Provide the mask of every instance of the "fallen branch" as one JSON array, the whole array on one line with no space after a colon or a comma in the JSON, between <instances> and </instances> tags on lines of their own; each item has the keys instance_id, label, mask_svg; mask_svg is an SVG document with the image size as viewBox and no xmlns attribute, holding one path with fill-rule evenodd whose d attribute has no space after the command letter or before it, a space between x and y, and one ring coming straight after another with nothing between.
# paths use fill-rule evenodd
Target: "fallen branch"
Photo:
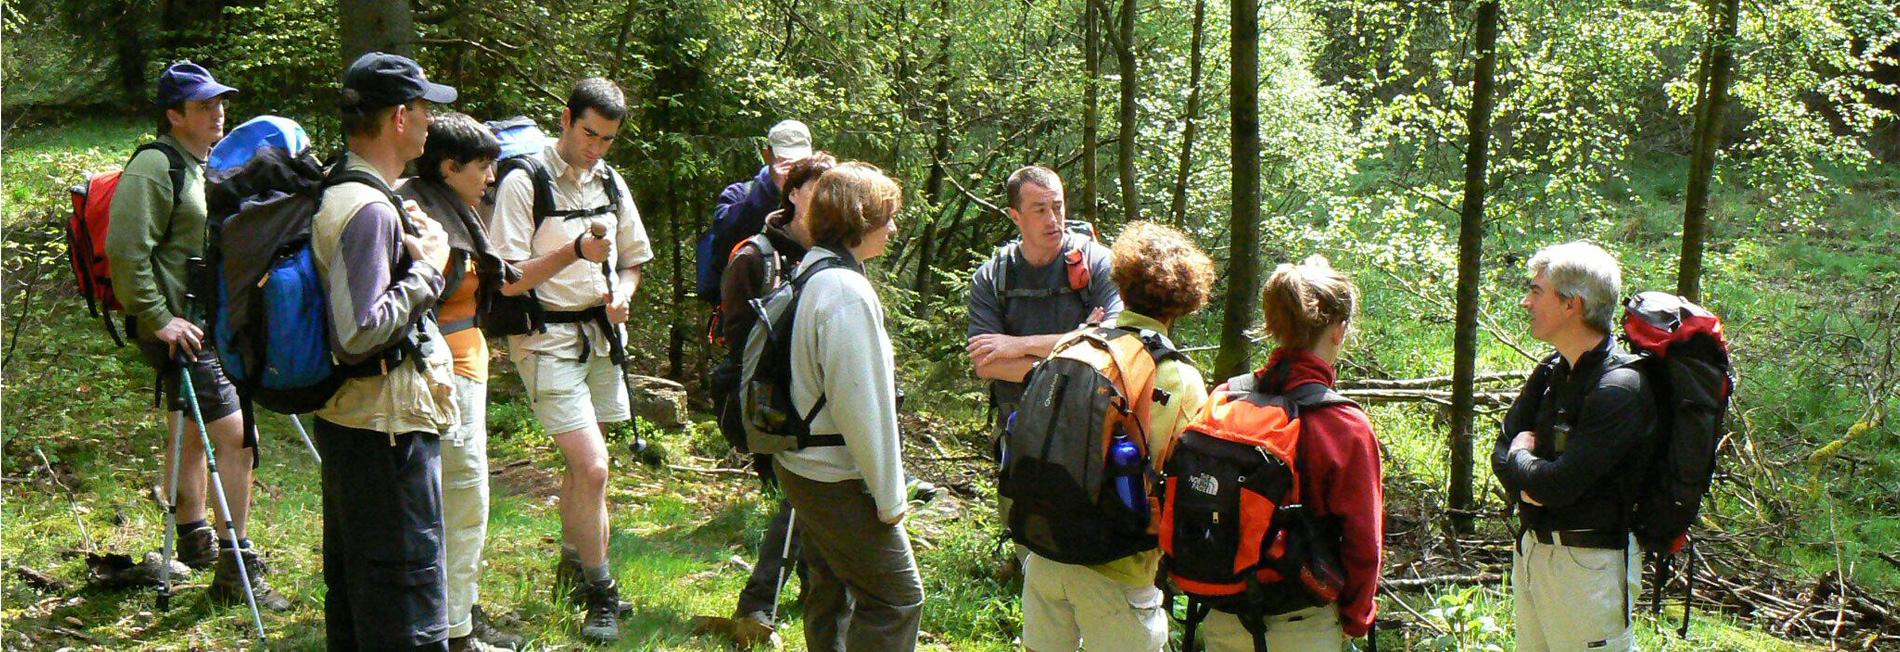
<instances>
[{"instance_id":1,"label":"fallen branch","mask_svg":"<svg viewBox=\"0 0 1900 652\"><path fill-rule=\"evenodd\" d=\"M703 474L720 475L751 476L754 472L744 469L714 468L702 468L670 464L665 467L671 470Z\"/></svg>"},{"instance_id":2,"label":"fallen branch","mask_svg":"<svg viewBox=\"0 0 1900 652\"><path fill-rule=\"evenodd\" d=\"M1427 389L1451 386L1454 377L1447 375L1407 379L1365 379L1343 380L1336 385L1340 389ZM1529 370L1507 371L1478 374L1474 379L1475 383L1510 381L1521 381L1529 375Z\"/></svg>"},{"instance_id":3,"label":"fallen branch","mask_svg":"<svg viewBox=\"0 0 1900 652\"><path fill-rule=\"evenodd\" d=\"M1420 389L1344 389L1339 391L1341 395L1363 404L1369 404L1403 402L1428 402L1450 406L1452 392L1444 390ZM1481 392L1474 394L1474 403L1482 407L1499 408L1508 407L1516 397L1516 392Z\"/></svg>"},{"instance_id":4,"label":"fallen branch","mask_svg":"<svg viewBox=\"0 0 1900 652\"><path fill-rule=\"evenodd\" d=\"M1450 586L1458 586L1478 584L1495 584L1503 582L1504 576L1499 573L1476 573L1478 574L1450 575L1416 578L1381 579L1379 589L1387 591L1422 591Z\"/></svg>"}]
</instances>

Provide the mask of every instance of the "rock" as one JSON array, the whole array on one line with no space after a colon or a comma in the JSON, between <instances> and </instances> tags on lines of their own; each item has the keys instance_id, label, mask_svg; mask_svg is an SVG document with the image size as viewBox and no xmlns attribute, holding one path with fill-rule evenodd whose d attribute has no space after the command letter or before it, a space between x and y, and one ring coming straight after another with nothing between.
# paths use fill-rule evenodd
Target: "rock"
<instances>
[{"instance_id":1,"label":"rock","mask_svg":"<svg viewBox=\"0 0 1900 652\"><path fill-rule=\"evenodd\" d=\"M128 555L113 553L88 555L86 560L90 573L91 585L101 589L113 590L159 586L159 570L164 567L161 552L153 551L145 554L142 561L135 564ZM171 577L175 583L191 576L194 571L174 558L171 562Z\"/></svg>"},{"instance_id":2,"label":"rock","mask_svg":"<svg viewBox=\"0 0 1900 652\"><path fill-rule=\"evenodd\" d=\"M626 377L632 409L635 415L663 428L679 428L689 423L690 414L687 403L687 389L679 383L663 378L628 373Z\"/></svg>"}]
</instances>

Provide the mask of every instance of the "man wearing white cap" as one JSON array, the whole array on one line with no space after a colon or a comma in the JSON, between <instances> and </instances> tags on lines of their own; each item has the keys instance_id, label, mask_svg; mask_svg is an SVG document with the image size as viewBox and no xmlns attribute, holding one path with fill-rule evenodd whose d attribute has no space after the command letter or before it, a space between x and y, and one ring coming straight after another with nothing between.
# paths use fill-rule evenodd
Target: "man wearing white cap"
<instances>
[{"instance_id":1,"label":"man wearing white cap","mask_svg":"<svg viewBox=\"0 0 1900 652\"><path fill-rule=\"evenodd\" d=\"M716 305L719 301L719 286L728 256L737 243L762 231L766 215L781 206L780 192L792 164L810 156L813 150L810 132L806 124L794 119L786 119L773 126L767 133L768 147L761 151L761 158L767 162L752 179L733 183L723 189L716 203L712 229L702 238L699 255L706 259L700 261L697 291L700 298Z\"/></svg>"}]
</instances>

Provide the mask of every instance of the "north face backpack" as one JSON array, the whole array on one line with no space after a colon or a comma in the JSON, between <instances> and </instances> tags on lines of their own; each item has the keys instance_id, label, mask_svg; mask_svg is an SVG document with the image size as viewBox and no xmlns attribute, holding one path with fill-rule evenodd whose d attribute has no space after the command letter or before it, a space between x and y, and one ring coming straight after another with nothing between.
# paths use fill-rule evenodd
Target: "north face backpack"
<instances>
[{"instance_id":1,"label":"north face backpack","mask_svg":"<svg viewBox=\"0 0 1900 652\"><path fill-rule=\"evenodd\" d=\"M1026 389L1004 442L998 492L1013 502L1005 518L1011 538L1040 556L1062 563L1088 565L1108 562L1155 547L1148 487L1154 477L1148 442L1148 419L1154 402L1169 400L1154 387L1157 367L1164 358L1185 359L1164 336L1156 332L1090 325L1066 335L1028 375Z\"/></svg>"},{"instance_id":2,"label":"north face backpack","mask_svg":"<svg viewBox=\"0 0 1900 652\"><path fill-rule=\"evenodd\" d=\"M124 309L114 292L106 249L110 218L110 208L123 173L119 171L91 175L83 182L69 189L73 210L65 229L68 257L80 294L86 299L89 315L102 319L108 333L117 345L123 346L124 342L112 315L115 311L123 313ZM158 150L167 157L173 192L173 205L177 204L184 182L186 161L181 153L164 144L153 142L137 146L128 162L147 150ZM169 238L171 227L168 221L164 231L164 238ZM129 317L125 317L128 334L131 324Z\"/></svg>"},{"instance_id":3,"label":"north face backpack","mask_svg":"<svg viewBox=\"0 0 1900 652\"><path fill-rule=\"evenodd\" d=\"M733 449L743 453L749 451L739 396L740 379L743 369L745 337L736 342L725 342L718 332L723 316L715 316L709 335L714 344L727 347L727 352L708 374L707 383L715 415L722 434ZM763 264L762 273L765 280L760 296L766 296L783 284L784 262L767 235L759 234L747 239L734 248L731 257L735 257L745 248L750 247L759 252ZM756 320L747 333L757 329L760 321Z\"/></svg>"},{"instance_id":4,"label":"north face backpack","mask_svg":"<svg viewBox=\"0 0 1900 652\"><path fill-rule=\"evenodd\" d=\"M339 365L333 355L326 290L316 268L311 242L311 229L324 189L343 182L362 182L382 191L400 206L383 181L359 171L331 173L310 153L294 157L277 147L264 147L242 167L211 184L206 192L212 215L207 260L215 300L209 313L210 329L224 369L237 388L249 422L252 403L283 414L302 414L322 407L346 379L386 373L410 357L420 358L414 326L405 341L362 363Z\"/></svg>"},{"instance_id":5,"label":"north face backpack","mask_svg":"<svg viewBox=\"0 0 1900 652\"><path fill-rule=\"evenodd\" d=\"M815 275L828 269L841 268L862 274L840 257L825 257L817 260L799 271L792 281L749 303L759 320L748 334L738 384L739 418L745 433L745 449L756 455L766 455L806 448L845 445L840 434L815 435L810 432L811 422L827 403L827 397L821 394L809 411L801 413L792 400L792 371L791 354L795 317L804 285Z\"/></svg>"},{"instance_id":6,"label":"north face backpack","mask_svg":"<svg viewBox=\"0 0 1900 652\"><path fill-rule=\"evenodd\" d=\"M1000 312L1007 314L1009 300L1020 298L1042 298L1064 294L1081 294L1085 303L1091 303L1092 271L1086 260L1086 243L1096 241L1096 231L1091 223L1079 220L1067 220L1060 254L1067 273L1067 284L1061 287L1028 289L1017 287L1012 272L1016 252L1021 246L1020 239L1013 240L1002 247L994 256L1001 261L993 284L995 300Z\"/></svg>"},{"instance_id":7,"label":"north face backpack","mask_svg":"<svg viewBox=\"0 0 1900 652\"><path fill-rule=\"evenodd\" d=\"M556 210L551 171L534 155L543 152L552 139L545 135L531 118L518 116L513 118L485 123L501 142L502 152L496 168L496 188L512 173L519 171L527 174L532 186L532 225L535 232L546 219L557 218L567 220L587 218L605 214L618 215L622 185L616 172L610 166L600 179L608 200L605 205L582 209ZM501 292L501 284L484 287L478 299L477 321L486 335L496 337L545 332L548 317L534 290L511 297ZM510 282L519 278L519 272L509 264L500 269L484 271Z\"/></svg>"},{"instance_id":8,"label":"north face backpack","mask_svg":"<svg viewBox=\"0 0 1900 652\"><path fill-rule=\"evenodd\" d=\"M1163 555L1162 564L1174 586L1188 597L1183 649L1191 648L1196 627L1212 609L1235 614L1254 639L1257 650L1264 650L1264 617L1337 602L1345 577L1338 558L1341 538L1338 520L1319 518L1303 506L1300 492L1302 413L1328 406L1359 406L1322 384L1312 382L1283 393L1284 369L1271 368L1230 379L1213 393L1208 404L1163 459L1159 542Z\"/></svg>"}]
</instances>

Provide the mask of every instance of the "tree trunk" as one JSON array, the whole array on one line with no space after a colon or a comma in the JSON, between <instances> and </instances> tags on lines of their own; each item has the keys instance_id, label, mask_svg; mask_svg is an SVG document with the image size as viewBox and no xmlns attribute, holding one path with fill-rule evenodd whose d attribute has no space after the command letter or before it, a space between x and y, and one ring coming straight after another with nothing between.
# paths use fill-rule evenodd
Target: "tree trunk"
<instances>
[{"instance_id":1,"label":"tree trunk","mask_svg":"<svg viewBox=\"0 0 1900 652\"><path fill-rule=\"evenodd\" d=\"M148 91L148 74L145 70L150 58L146 36L141 28L141 3L128 0L114 0L104 14L109 16L110 28L114 36L118 74L121 87L133 106L148 106L153 99Z\"/></svg>"},{"instance_id":2,"label":"tree trunk","mask_svg":"<svg viewBox=\"0 0 1900 652\"><path fill-rule=\"evenodd\" d=\"M1182 144L1170 207L1169 217L1172 224L1178 226L1186 225L1187 188L1192 166L1193 147L1197 132L1197 118L1200 106L1203 54L1202 50L1205 16L1205 0L1196 0L1194 13L1190 51L1190 69L1189 92L1183 116Z\"/></svg>"},{"instance_id":3,"label":"tree trunk","mask_svg":"<svg viewBox=\"0 0 1900 652\"><path fill-rule=\"evenodd\" d=\"M697 312L689 308L683 263L684 257L682 227L689 218L679 200L677 184L668 184L665 201L669 214L668 225L671 254L671 312L673 316L670 322L668 344L668 368L667 378L676 381L684 381L684 347L688 330L685 323L689 315ZM679 169L675 160L669 169Z\"/></svg>"},{"instance_id":4,"label":"tree trunk","mask_svg":"<svg viewBox=\"0 0 1900 652\"><path fill-rule=\"evenodd\" d=\"M1100 52L1099 14L1095 0L1085 0L1084 37L1084 46L1086 77L1083 119L1081 201L1081 218L1094 220L1097 204L1097 144L1099 133L1098 81L1101 73Z\"/></svg>"},{"instance_id":5,"label":"tree trunk","mask_svg":"<svg viewBox=\"0 0 1900 652\"><path fill-rule=\"evenodd\" d=\"M1138 69L1135 53L1135 29L1137 14L1136 0L1123 0L1120 12L1120 36L1117 40L1118 70L1120 75L1119 148L1118 172L1124 223L1140 220L1140 190L1137 177L1137 154L1136 150Z\"/></svg>"},{"instance_id":6,"label":"tree trunk","mask_svg":"<svg viewBox=\"0 0 1900 652\"><path fill-rule=\"evenodd\" d=\"M1497 0L1481 0L1477 8L1475 41L1476 61L1471 104L1467 119L1468 134L1464 191L1459 228L1459 247L1452 400L1452 422L1448 442L1450 462L1448 493L1454 532L1470 533L1473 519L1473 454L1474 388L1484 220L1484 202L1493 101L1499 5Z\"/></svg>"},{"instance_id":7,"label":"tree trunk","mask_svg":"<svg viewBox=\"0 0 1900 652\"><path fill-rule=\"evenodd\" d=\"M932 159L925 185L925 200L936 215L943 200L947 160L951 153L950 129L951 113L948 97L952 80L950 67L951 45L951 15L948 0L938 0L937 8L943 23L938 26L938 52L934 64L937 74L932 101L935 126L931 151ZM918 262L912 288L921 294L927 293L930 288L931 247L936 239L937 220L932 219L925 224L922 238L914 245L919 247Z\"/></svg>"},{"instance_id":8,"label":"tree trunk","mask_svg":"<svg viewBox=\"0 0 1900 652\"><path fill-rule=\"evenodd\" d=\"M1246 333L1255 318L1260 264L1260 161L1258 77L1259 29L1258 0L1235 0L1231 3L1230 92L1231 119L1232 201L1227 287L1219 349L1214 368L1214 378L1227 378L1251 369L1251 346Z\"/></svg>"},{"instance_id":9,"label":"tree trunk","mask_svg":"<svg viewBox=\"0 0 1900 652\"><path fill-rule=\"evenodd\" d=\"M416 35L409 0L336 0L340 21L339 40L342 59L347 64L366 52L377 51L411 57L415 56Z\"/></svg>"},{"instance_id":10,"label":"tree trunk","mask_svg":"<svg viewBox=\"0 0 1900 652\"><path fill-rule=\"evenodd\" d=\"M1716 7L1712 19L1716 22L1703 61L1707 84L1697 108L1691 162L1686 197L1677 293L1693 301L1699 301L1703 251L1708 231L1708 204L1713 174L1723 129L1723 116L1728 100L1728 88L1733 72L1732 41L1737 37L1739 8L1738 0L1710 0Z\"/></svg>"},{"instance_id":11,"label":"tree trunk","mask_svg":"<svg viewBox=\"0 0 1900 652\"><path fill-rule=\"evenodd\" d=\"M164 0L161 4L160 43L167 57L177 58L176 54L185 49L217 42L221 32L223 0ZM208 59L203 55L194 55L195 62L213 69L214 76L216 61Z\"/></svg>"}]
</instances>

